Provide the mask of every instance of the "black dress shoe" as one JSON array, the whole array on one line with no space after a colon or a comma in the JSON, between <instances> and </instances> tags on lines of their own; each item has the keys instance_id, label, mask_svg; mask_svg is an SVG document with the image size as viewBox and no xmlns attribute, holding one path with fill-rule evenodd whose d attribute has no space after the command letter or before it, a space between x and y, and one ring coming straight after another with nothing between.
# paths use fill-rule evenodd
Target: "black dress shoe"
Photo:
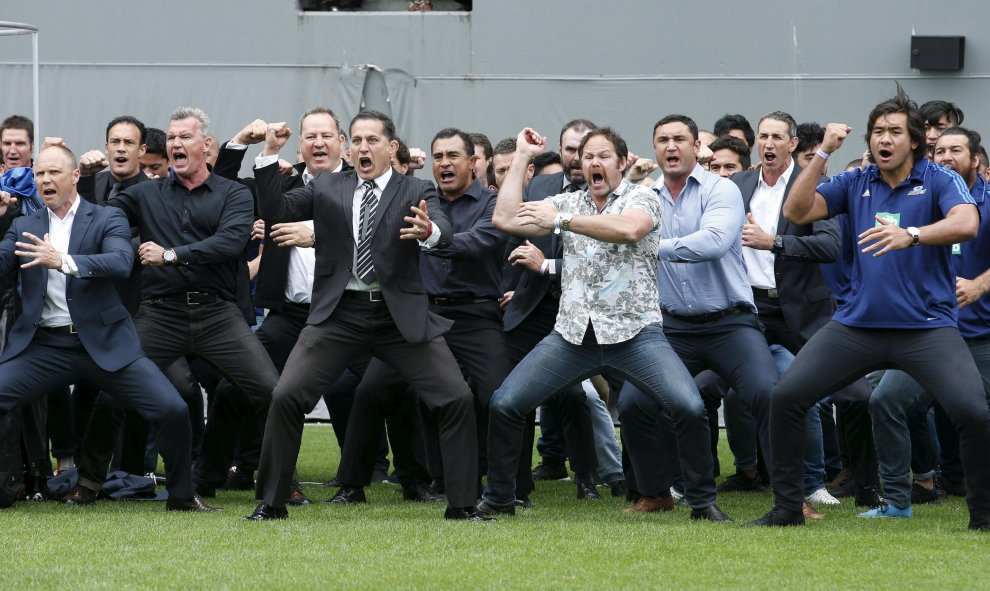
<instances>
[{"instance_id":1,"label":"black dress shoe","mask_svg":"<svg viewBox=\"0 0 990 591\"><path fill-rule=\"evenodd\" d=\"M252 471L243 469L239 470L235 467L231 467L228 472L226 480L221 488L226 491L253 491L255 488L255 483Z\"/></svg>"},{"instance_id":2,"label":"black dress shoe","mask_svg":"<svg viewBox=\"0 0 990 591\"><path fill-rule=\"evenodd\" d=\"M876 488L872 487L860 487L856 489L855 498L855 505L859 507L864 507L871 508L880 506L883 500Z\"/></svg>"},{"instance_id":3,"label":"black dress shoe","mask_svg":"<svg viewBox=\"0 0 990 591\"><path fill-rule=\"evenodd\" d=\"M404 487L402 491L403 499L407 501L418 502L438 502L446 500L444 496L434 493L429 486L423 483L418 483L408 487Z\"/></svg>"},{"instance_id":4,"label":"black dress shoe","mask_svg":"<svg viewBox=\"0 0 990 591\"><path fill-rule=\"evenodd\" d=\"M492 517L487 516L483 514L474 507L452 507L448 506L443 517L448 520L462 520L478 522L495 522L496 520Z\"/></svg>"},{"instance_id":5,"label":"black dress shoe","mask_svg":"<svg viewBox=\"0 0 990 591\"><path fill-rule=\"evenodd\" d=\"M166 502L166 511L200 512L207 513L222 512L223 508L213 507L206 504L200 496L195 495L190 499L178 499L170 496Z\"/></svg>"},{"instance_id":6,"label":"black dress shoe","mask_svg":"<svg viewBox=\"0 0 990 591\"><path fill-rule=\"evenodd\" d=\"M532 504L527 495L516 499L515 498L514 505L517 508L531 508Z\"/></svg>"},{"instance_id":7,"label":"black dress shoe","mask_svg":"<svg viewBox=\"0 0 990 591\"><path fill-rule=\"evenodd\" d=\"M979 531L990 531L990 519L977 520L973 521L972 518L968 526L968 530Z\"/></svg>"},{"instance_id":8,"label":"black dress shoe","mask_svg":"<svg viewBox=\"0 0 990 591\"><path fill-rule=\"evenodd\" d=\"M795 526L804 525L805 521L802 511L792 511L775 507L762 517L744 524L743 527L762 527L785 526Z\"/></svg>"},{"instance_id":9,"label":"black dress shoe","mask_svg":"<svg viewBox=\"0 0 990 591\"><path fill-rule=\"evenodd\" d=\"M532 478L537 481L562 480L568 479L569 475L563 463L551 462L541 462L532 472Z\"/></svg>"},{"instance_id":10,"label":"black dress shoe","mask_svg":"<svg viewBox=\"0 0 990 591\"><path fill-rule=\"evenodd\" d=\"M350 487L344 486L332 497L326 502L333 504L347 504L366 503L367 501L363 488L357 487Z\"/></svg>"},{"instance_id":11,"label":"black dress shoe","mask_svg":"<svg viewBox=\"0 0 990 591\"><path fill-rule=\"evenodd\" d=\"M338 480L336 476L330 480L325 482L320 485L321 487L330 488L337 488L342 486L342 483Z\"/></svg>"},{"instance_id":12,"label":"black dress shoe","mask_svg":"<svg viewBox=\"0 0 990 591\"><path fill-rule=\"evenodd\" d=\"M63 502L68 505L79 506L92 504L96 501L97 493L90 490L82 486L77 485L66 494L63 498Z\"/></svg>"},{"instance_id":13,"label":"black dress shoe","mask_svg":"<svg viewBox=\"0 0 990 591\"><path fill-rule=\"evenodd\" d=\"M476 512L484 516L505 515L514 516L516 512L516 505L515 503L508 505L498 505L490 502L483 498L482 498L475 507Z\"/></svg>"},{"instance_id":14,"label":"black dress shoe","mask_svg":"<svg viewBox=\"0 0 990 591\"><path fill-rule=\"evenodd\" d=\"M597 492L597 488L590 478L582 478L576 477L577 498L580 500L590 501L595 500L602 500L601 495Z\"/></svg>"},{"instance_id":15,"label":"black dress shoe","mask_svg":"<svg viewBox=\"0 0 990 591\"><path fill-rule=\"evenodd\" d=\"M265 503L261 503L256 508L251 515L243 517L246 520L255 521L278 520L282 520L287 519L288 513L286 508L274 508Z\"/></svg>"},{"instance_id":16,"label":"black dress shoe","mask_svg":"<svg viewBox=\"0 0 990 591\"><path fill-rule=\"evenodd\" d=\"M722 484L717 487L717 492L756 492L765 490L767 488L758 474L752 480L743 472L737 469L736 473L726 479Z\"/></svg>"},{"instance_id":17,"label":"black dress shoe","mask_svg":"<svg viewBox=\"0 0 990 591\"><path fill-rule=\"evenodd\" d=\"M613 498L621 498L626 497L629 492L625 478L614 482L609 485L611 494Z\"/></svg>"},{"instance_id":18,"label":"black dress shoe","mask_svg":"<svg viewBox=\"0 0 990 591\"><path fill-rule=\"evenodd\" d=\"M710 505L710 506L702 508L692 508L690 518L693 520L706 520L716 522L730 522L734 521L714 504Z\"/></svg>"},{"instance_id":19,"label":"black dress shoe","mask_svg":"<svg viewBox=\"0 0 990 591\"><path fill-rule=\"evenodd\" d=\"M205 498L216 498L216 487L200 484L195 484L195 494L200 497Z\"/></svg>"}]
</instances>

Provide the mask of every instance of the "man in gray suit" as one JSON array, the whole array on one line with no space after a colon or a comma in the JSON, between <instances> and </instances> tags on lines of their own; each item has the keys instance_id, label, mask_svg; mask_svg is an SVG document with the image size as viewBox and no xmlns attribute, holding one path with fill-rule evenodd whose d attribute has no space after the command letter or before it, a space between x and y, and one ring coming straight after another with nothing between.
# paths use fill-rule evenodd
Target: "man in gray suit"
<instances>
[{"instance_id":1,"label":"man in gray suit","mask_svg":"<svg viewBox=\"0 0 990 591\"><path fill-rule=\"evenodd\" d=\"M263 501L248 519L257 521L287 518L285 504L300 445L304 417L356 354L372 354L402 374L437 419L448 503L445 519L485 520L473 507L477 491L477 440L473 396L442 336L452 323L431 313L419 270L420 249L449 245L452 234L450 223L440 212L432 183L395 173L390 161L398 146L394 125L386 115L366 110L353 118L350 128L353 171L318 175L307 185L284 194L276 163L255 170L261 217L270 223L313 219L315 234L315 273L309 317L275 390L266 426L257 481L257 494ZM277 153L292 133L284 124L269 125L265 154Z\"/></svg>"}]
</instances>

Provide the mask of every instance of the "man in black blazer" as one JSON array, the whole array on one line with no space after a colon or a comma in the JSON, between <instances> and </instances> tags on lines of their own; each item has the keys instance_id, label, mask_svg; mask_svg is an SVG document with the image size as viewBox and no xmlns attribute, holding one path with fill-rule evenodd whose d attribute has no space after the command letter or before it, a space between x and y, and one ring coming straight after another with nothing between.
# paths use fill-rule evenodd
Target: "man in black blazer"
<instances>
[{"instance_id":1,"label":"man in black blazer","mask_svg":"<svg viewBox=\"0 0 990 591\"><path fill-rule=\"evenodd\" d=\"M168 510L215 511L194 494L190 450L191 433L186 405L165 377L143 353L136 329L113 284L129 275L134 256L127 219L118 209L97 207L79 198L75 188L80 174L74 154L61 144L43 149L35 165L35 180L47 207L15 220L0 245L0 274L19 269L23 309L10 334L9 342L0 359L0 413L6 412L39 396L83 378L127 401L158 427L157 442L166 464L169 491ZM11 203L9 195L0 196L0 216ZM90 489L86 503L95 499L96 491Z\"/></svg>"},{"instance_id":2,"label":"man in black blazer","mask_svg":"<svg viewBox=\"0 0 990 591\"><path fill-rule=\"evenodd\" d=\"M286 519L285 505L301 439L304 416L356 355L368 352L392 366L407 379L428 409L437 414L448 504L445 518L482 520L472 505L476 497L477 447L473 397L442 336L452 323L431 313L419 270L420 248L444 247L451 241L451 226L438 209L436 192L431 183L395 173L390 161L398 146L393 122L381 113L366 110L355 117L350 125L353 172L318 176L306 186L283 194L276 163L255 170L261 217L270 223L313 219L316 238L314 283L307 325L289 357L270 406L258 474L257 493L263 500L249 520ZM269 125L265 153L276 153L292 133L284 124Z\"/></svg>"}]
</instances>

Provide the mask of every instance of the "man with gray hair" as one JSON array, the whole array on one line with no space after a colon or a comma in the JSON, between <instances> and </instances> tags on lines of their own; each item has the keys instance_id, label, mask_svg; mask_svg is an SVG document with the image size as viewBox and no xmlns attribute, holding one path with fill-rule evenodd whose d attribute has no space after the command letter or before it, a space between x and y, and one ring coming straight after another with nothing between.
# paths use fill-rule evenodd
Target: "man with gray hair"
<instances>
[{"instance_id":1,"label":"man with gray hair","mask_svg":"<svg viewBox=\"0 0 990 591\"><path fill-rule=\"evenodd\" d=\"M258 406L267 407L278 373L235 302L241 269L247 264L243 253L253 226L253 204L250 191L239 183L212 174L206 163L211 141L208 135L209 118L198 108L181 107L171 115L166 134L166 145L174 175L128 187L106 202L123 210L131 225L138 228L141 243L137 252L142 264L142 302L135 319L142 346L149 358L162 369L187 354L196 354L221 371ZM208 428L194 474L197 491L203 496L214 496L216 488L224 483L236 443ZM98 489L107 466L80 466L80 485Z\"/></svg>"}]
</instances>

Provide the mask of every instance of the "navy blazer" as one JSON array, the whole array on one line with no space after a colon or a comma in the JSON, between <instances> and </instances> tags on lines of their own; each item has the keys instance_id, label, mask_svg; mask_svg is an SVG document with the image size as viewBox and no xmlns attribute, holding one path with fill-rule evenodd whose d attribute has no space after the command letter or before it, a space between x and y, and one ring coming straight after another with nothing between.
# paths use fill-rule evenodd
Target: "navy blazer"
<instances>
[{"instance_id":1,"label":"navy blazer","mask_svg":"<svg viewBox=\"0 0 990 591\"><path fill-rule=\"evenodd\" d=\"M70 314L82 344L97 365L107 371L117 371L144 355L136 329L117 292L115 281L129 277L134 256L129 225L123 212L116 208L96 206L81 198L72 226L68 251L78 268L80 277L67 276L66 296ZM7 347L0 358L0 362L13 358L24 351L33 339L41 318L47 289L48 269L41 267L21 269L20 265L32 260L14 255L15 243L25 231L42 238L49 230L48 208L43 208L30 215L16 218L0 244L0 275L19 271L22 310L11 331Z\"/></svg>"},{"instance_id":2,"label":"navy blazer","mask_svg":"<svg viewBox=\"0 0 990 591\"><path fill-rule=\"evenodd\" d=\"M545 258L555 260L556 275L542 275L507 262L504 270L503 291L514 290L514 294L505 310L503 318L504 331L510 331L520 325L536 308L545 296L555 290L559 291L563 264L562 243L556 233L529 238L529 242L541 250ZM524 197L524 201L538 201L564 192L564 172L538 176L531 180ZM527 239L512 237L505 248L506 256Z\"/></svg>"},{"instance_id":3,"label":"navy blazer","mask_svg":"<svg viewBox=\"0 0 990 591\"><path fill-rule=\"evenodd\" d=\"M316 237L314 282L308 324L318 325L332 315L351 277L355 247L352 224L353 220L352 204L359 177L354 171L318 175L307 185L283 193L282 177L276 163L255 170L259 212L266 223L313 220ZM429 303L419 270L420 248L418 241L399 239L399 230L409 225L403 218L411 215L410 207L426 200L430 217L442 234L435 248L442 248L451 243L452 229L437 201L437 193L432 183L393 172L379 202L371 231L372 257L377 278L388 309L399 331L409 343L427 342L449 330L453 323L429 311Z\"/></svg>"},{"instance_id":4,"label":"navy blazer","mask_svg":"<svg viewBox=\"0 0 990 591\"><path fill-rule=\"evenodd\" d=\"M838 256L840 249L840 233L837 219L829 219L803 225L796 225L786 220L781 209L778 219L777 234L782 236L783 250L775 255L774 272L782 314L789 330L805 342L830 319L835 309L834 300L820 273L819 264L833 262ZM739 188L743 198L746 213L750 213L750 203L757 186L762 171L755 169L734 174L730 178ZM786 201L793 184L801 172L801 167L796 164L786 187L782 204Z\"/></svg>"}]
</instances>

